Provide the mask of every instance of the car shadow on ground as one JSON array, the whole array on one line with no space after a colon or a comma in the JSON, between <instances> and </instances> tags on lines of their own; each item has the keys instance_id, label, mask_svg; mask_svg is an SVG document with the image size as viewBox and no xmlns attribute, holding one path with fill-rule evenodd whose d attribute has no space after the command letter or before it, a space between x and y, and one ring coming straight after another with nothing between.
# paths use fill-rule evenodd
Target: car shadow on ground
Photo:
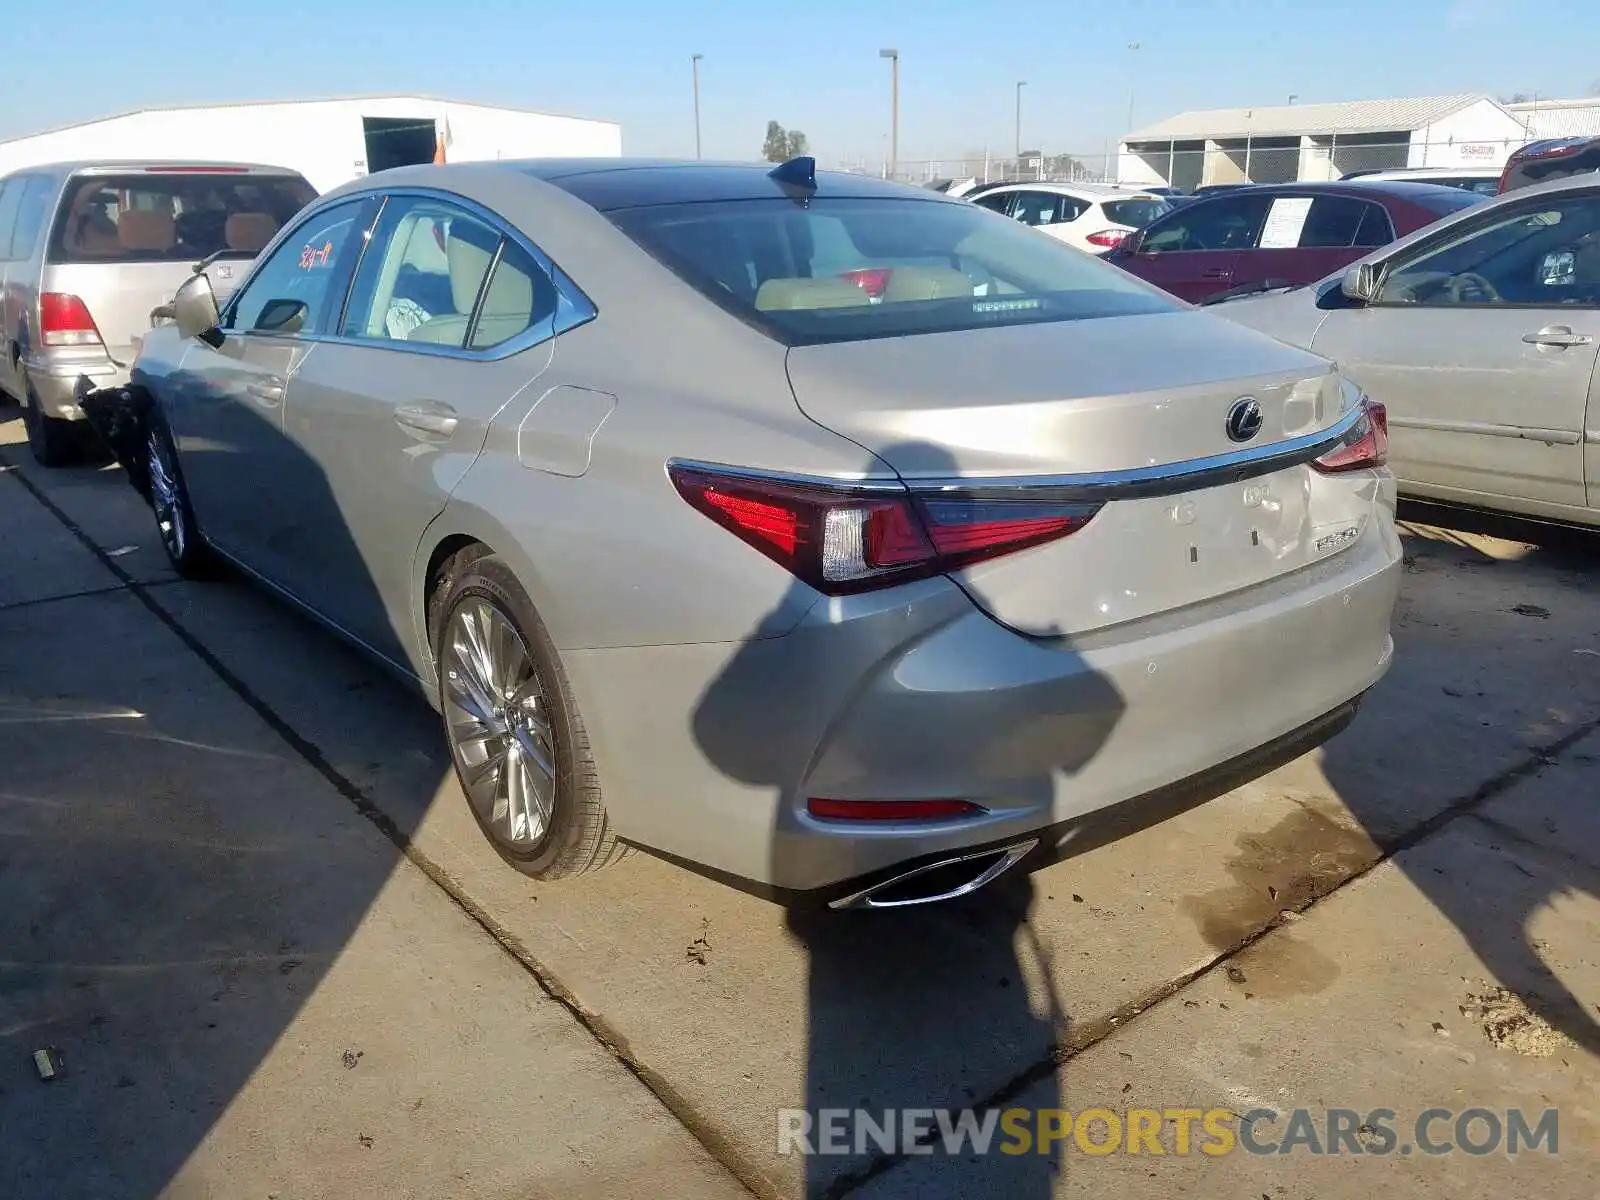
<instances>
[{"instance_id":1,"label":"car shadow on ground","mask_svg":"<svg viewBox=\"0 0 1600 1200\"><path fill-rule=\"evenodd\" d=\"M0 475L20 552L0 572L37 570L44 563L69 566L93 586L55 588L50 580L26 580L38 594L0 609L0 1048L1 1191L7 1196L149 1197L177 1189L200 1194L267 1189L271 1178L223 1181L219 1163L197 1155L220 1118L273 1059L306 1051L291 1033L385 891L441 779L438 769L413 771L396 815L375 813L305 739L102 552L94 569L86 539L46 513L51 488L127 487L121 478L88 464L39 483L14 469ZM361 1062L359 1022L343 1022L350 1042L341 1046L315 1020L301 1037L317 1044L307 1100ZM261 1130L260 1162L291 1177L306 1169L299 1146L270 1146L277 1129ZM199 597L237 585L225 582L183 586ZM23 462L27 446L12 444L5 459ZM314 673L318 660L281 666ZM333 1112L324 1119L339 1128L350 1117ZM307 469L296 483L313 487L316 473ZM0 422L20 420L18 409L6 407ZM352 1163L365 1151L350 1135ZM320 509L338 511L331 491ZM377 606L375 590L355 603Z\"/></svg>"},{"instance_id":2,"label":"car shadow on ground","mask_svg":"<svg viewBox=\"0 0 1600 1200\"><path fill-rule=\"evenodd\" d=\"M1511 990L1538 1017L1589 1053L1600 1054L1600 1027L1593 1006L1576 996L1562 980L1533 928L1540 913L1570 895L1600 895L1600 874L1590 846L1552 847L1559 820L1600 804L1593 794L1562 797L1568 812L1542 814L1536 837L1513 826L1529 819L1513 809L1487 813L1494 800L1540 772L1554 768L1600 721L1600 634L1591 623L1600 576L1600 534L1430 504L1402 503L1407 576L1396 621L1396 666L1351 732L1327 744L1320 763L1327 781L1370 838L1371 848L1352 848L1352 866L1374 853L1389 855L1410 881L1457 929L1491 977L1462 981L1464 1012L1495 986ZM1485 777L1416 811L1421 823L1396 821L1417 800L1397 789L1401 774L1385 765L1396 756L1434 755L1447 770L1446 755L1471 756L1480 740L1504 745L1497 775L1485 767ZM1491 643L1498 622L1521 647L1556 646L1537 660L1476 661L1462 650ZM1437 853L1407 852L1458 814L1471 814L1459 829L1461 861L1441 861ZM1424 703L1432 709L1430 746L1408 741L1414 712ZM1420 592L1430 576L1452 581L1448 591L1431 590L1425 618L1409 592Z\"/></svg>"},{"instance_id":3,"label":"car shadow on ground","mask_svg":"<svg viewBox=\"0 0 1600 1200\"><path fill-rule=\"evenodd\" d=\"M1057 1108L1055 1053L1068 1039L1071 1020L1054 988L1054 964L1029 922L1035 891L1020 869L971 895L933 905L876 911L835 911L806 903L790 909L786 928L808 953L805 1105L814 1149L823 1150L825 1111L863 1112L881 1126L914 1109L974 1109L980 1120L1031 1086L1030 1102ZM745 642L699 700L692 724L702 755L726 776L776 797L772 866L775 878L789 870L787 841L804 822L805 781L822 746L833 756L900 754L902 762L947 754L949 743L962 744L966 725L986 729L995 700L980 664L942 682L941 703L924 709L913 690L883 689L859 709L853 705L947 627L942 624L865 662L858 634L848 658L835 658L828 626L803 624L783 639L810 639L806 653L785 656L792 669L775 679L769 643ZM1031 707L1005 733L1016 757L993 765L993 795L970 798L1048 805L1058 778L1070 778L1099 755L1125 707L1118 689L1058 636L1050 639L1060 672L1077 671L1070 685L1050 679L1035 685ZM855 1118L841 1115L842 1152L811 1154L804 1164L805 1195L836 1195L889 1167L906 1146L902 1136L891 1153L867 1140L853 1145ZM1059 1146L1050 1155L1028 1154L1006 1164L1006 1195L1014 1200L1051 1195L1064 1164ZM930 475L955 476L957 464L942 448L920 443L885 451L885 461L917 460ZM865 723L868 737L838 736L842 723ZM884 464L873 457L863 471L883 472ZM969 1078L950 1068L950 1061L968 1064ZM772 730L800 731L799 739L777 737ZM972 615L964 601L952 622ZM936 1126L930 1140L942 1146Z\"/></svg>"}]
</instances>

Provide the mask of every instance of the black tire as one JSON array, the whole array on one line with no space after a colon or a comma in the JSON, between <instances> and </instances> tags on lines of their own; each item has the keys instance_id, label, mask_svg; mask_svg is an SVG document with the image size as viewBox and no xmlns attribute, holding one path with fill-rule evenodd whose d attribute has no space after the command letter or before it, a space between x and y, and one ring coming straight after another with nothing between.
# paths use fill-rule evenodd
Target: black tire
<instances>
[{"instance_id":1,"label":"black tire","mask_svg":"<svg viewBox=\"0 0 1600 1200\"><path fill-rule=\"evenodd\" d=\"M548 881L584 874L618 862L630 849L614 836L605 808L588 737L557 652L530 599L507 564L480 545L463 550L446 563L428 604L428 625L437 668L439 708L445 715L445 737L468 807L483 834L504 860L527 876ZM449 660L446 643L454 619L465 606L488 603L510 622L529 658L549 722L554 763L553 808L545 833L533 845L516 845L485 819L472 799L461 752L450 732Z\"/></svg>"},{"instance_id":2,"label":"black tire","mask_svg":"<svg viewBox=\"0 0 1600 1200\"><path fill-rule=\"evenodd\" d=\"M30 385L27 390L27 402L24 408L23 419L30 452L39 465L50 468L72 465L84 458L87 430L76 422L51 417L43 413L37 397Z\"/></svg>"},{"instance_id":3,"label":"black tire","mask_svg":"<svg viewBox=\"0 0 1600 1200\"><path fill-rule=\"evenodd\" d=\"M147 492L163 547L174 570L184 578L194 580L212 579L217 575L217 561L200 533L170 430L159 410L152 408L147 422L145 447L149 485Z\"/></svg>"}]
</instances>

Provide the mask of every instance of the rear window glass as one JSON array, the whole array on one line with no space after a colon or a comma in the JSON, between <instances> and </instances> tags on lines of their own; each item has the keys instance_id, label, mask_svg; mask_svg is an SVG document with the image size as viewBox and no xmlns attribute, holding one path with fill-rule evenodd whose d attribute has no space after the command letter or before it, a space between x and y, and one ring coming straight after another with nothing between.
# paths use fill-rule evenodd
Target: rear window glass
<instances>
[{"instance_id":1,"label":"rear window glass","mask_svg":"<svg viewBox=\"0 0 1600 1200\"><path fill-rule=\"evenodd\" d=\"M1102 208L1108 218L1115 223L1137 229L1142 228L1158 217L1172 210L1171 205L1163 200L1144 198L1128 199L1102 202Z\"/></svg>"},{"instance_id":2,"label":"rear window glass","mask_svg":"<svg viewBox=\"0 0 1600 1200\"><path fill-rule=\"evenodd\" d=\"M1407 194L1406 198L1433 212L1443 215L1473 206L1484 201L1487 197L1479 192L1453 187L1441 187L1436 190L1430 189L1423 195Z\"/></svg>"},{"instance_id":3,"label":"rear window glass","mask_svg":"<svg viewBox=\"0 0 1600 1200\"><path fill-rule=\"evenodd\" d=\"M194 261L220 251L224 258L253 258L285 223L317 194L301 177L190 173L79 176L70 182L59 208L51 238L50 259L54 262L92 263Z\"/></svg>"},{"instance_id":4,"label":"rear window glass","mask_svg":"<svg viewBox=\"0 0 1600 1200\"><path fill-rule=\"evenodd\" d=\"M815 199L805 206L786 199L715 202L624 209L607 214L623 231L675 273L725 309L787 344L806 344L1169 311L1179 303L1119 270L973 205L915 199Z\"/></svg>"}]
</instances>

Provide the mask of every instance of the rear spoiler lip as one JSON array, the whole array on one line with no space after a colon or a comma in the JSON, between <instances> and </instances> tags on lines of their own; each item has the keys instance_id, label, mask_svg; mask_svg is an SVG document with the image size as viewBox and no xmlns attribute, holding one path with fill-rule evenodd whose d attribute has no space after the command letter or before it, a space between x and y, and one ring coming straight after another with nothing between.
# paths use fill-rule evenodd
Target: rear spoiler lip
<instances>
[{"instance_id":1,"label":"rear spoiler lip","mask_svg":"<svg viewBox=\"0 0 1600 1200\"><path fill-rule=\"evenodd\" d=\"M920 495L958 499L1100 503L1167 496L1251 479L1315 460L1341 445L1366 418L1367 408L1359 403L1343 414L1332 426L1308 435L1196 459L1108 472L1008 477L928 479L908 481L912 491Z\"/></svg>"}]
</instances>

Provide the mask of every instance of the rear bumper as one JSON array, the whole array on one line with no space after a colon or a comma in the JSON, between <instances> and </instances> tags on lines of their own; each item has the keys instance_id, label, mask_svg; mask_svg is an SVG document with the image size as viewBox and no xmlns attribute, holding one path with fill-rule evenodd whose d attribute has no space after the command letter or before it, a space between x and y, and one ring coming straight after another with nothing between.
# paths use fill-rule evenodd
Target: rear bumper
<instances>
[{"instance_id":1,"label":"rear bumper","mask_svg":"<svg viewBox=\"0 0 1600 1200\"><path fill-rule=\"evenodd\" d=\"M1060 837L1091 815L1133 799L1193 790L1193 781L1258 762L1268 770L1286 747L1302 753L1348 718L1348 705L1383 675L1392 655L1390 620L1399 585L1400 549L1391 521L1373 521L1361 540L1331 559L1266 584L1185 609L1073 639L1028 639L992 621L948 581L931 581L876 596L819 602L791 634L744 644L569 652L564 656L592 741L608 808L624 838L768 895L837 895L880 875L949 851L1004 843L1046 830L1033 861L1055 857ZM963 822L858 824L814 820L805 810L810 796L846 799L962 798L984 806L986 814Z\"/></svg>"},{"instance_id":2,"label":"rear bumper","mask_svg":"<svg viewBox=\"0 0 1600 1200\"><path fill-rule=\"evenodd\" d=\"M129 371L104 357L89 360L36 355L27 359L23 364L29 384L43 414L56 419L79 420L84 416L77 402L81 379L89 380L86 389L124 386L129 380Z\"/></svg>"}]
</instances>

